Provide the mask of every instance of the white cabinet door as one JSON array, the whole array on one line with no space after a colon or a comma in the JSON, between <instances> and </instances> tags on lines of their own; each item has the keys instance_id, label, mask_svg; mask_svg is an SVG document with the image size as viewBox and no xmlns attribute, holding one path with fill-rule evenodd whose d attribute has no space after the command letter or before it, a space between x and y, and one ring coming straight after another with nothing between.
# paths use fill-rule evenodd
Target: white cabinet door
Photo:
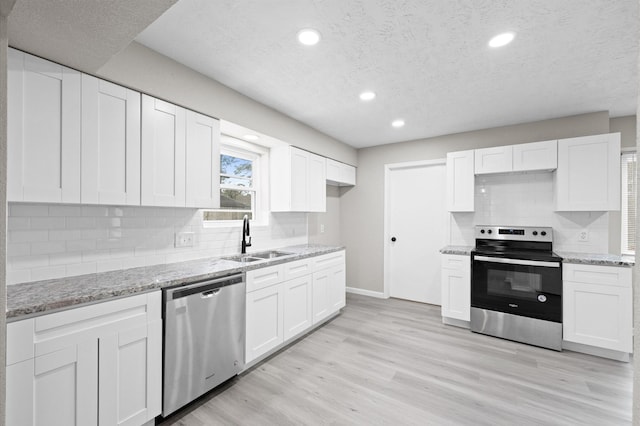
<instances>
[{"instance_id":1,"label":"white cabinet door","mask_svg":"<svg viewBox=\"0 0 640 426\"><path fill-rule=\"evenodd\" d=\"M558 140L558 165L555 184L556 194L556 211L599 211L620 210L620 133L598 135Z\"/></svg>"},{"instance_id":2,"label":"white cabinet door","mask_svg":"<svg viewBox=\"0 0 640 426\"><path fill-rule=\"evenodd\" d=\"M81 203L96 204L140 205L140 93L88 75L82 74L82 122Z\"/></svg>"},{"instance_id":3,"label":"white cabinet door","mask_svg":"<svg viewBox=\"0 0 640 426\"><path fill-rule=\"evenodd\" d=\"M514 145L513 148L513 171L553 170L557 168L557 140L546 141Z\"/></svg>"},{"instance_id":4,"label":"white cabinet door","mask_svg":"<svg viewBox=\"0 0 640 426\"><path fill-rule=\"evenodd\" d=\"M470 257L461 255L442 255L441 259L442 261L441 283L442 287L442 302L441 311L443 317L451 318L466 321L470 321Z\"/></svg>"},{"instance_id":5,"label":"white cabinet door","mask_svg":"<svg viewBox=\"0 0 640 426\"><path fill-rule=\"evenodd\" d=\"M249 363L261 355L276 347L284 341L283 333L284 329L283 322L283 316L284 312L283 305L283 298L282 284L277 284L248 293L247 292L246 303L246 335L245 362Z\"/></svg>"},{"instance_id":6,"label":"white cabinet door","mask_svg":"<svg viewBox=\"0 0 640 426\"><path fill-rule=\"evenodd\" d=\"M346 303L346 273L345 266L343 265L329 269L329 308L332 314L345 307Z\"/></svg>"},{"instance_id":7,"label":"white cabinet door","mask_svg":"<svg viewBox=\"0 0 640 426\"><path fill-rule=\"evenodd\" d=\"M513 170L513 146L499 146L501 147L496 147L480 149L475 149L475 159L474 166L475 174L483 174L509 172Z\"/></svg>"},{"instance_id":8,"label":"white cabinet door","mask_svg":"<svg viewBox=\"0 0 640 426\"><path fill-rule=\"evenodd\" d=\"M470 212L474 211L474 187L475 183L474 170L474 150L466 150L468 151L453 152L447 153L446 174L447 172L447 210L451 212Z\"/></svg>"},{"instance_id":9,"label":"white cabinet door","mask_svg":"<svg viewBox=\"0 0 640 426\"><path fill-rule=\"evenodd\" d=\"M313 321L312 319L313 324L317 324L326 318L331 315L330 296L330 280L331 278L330 269L323 269L325 270L318 271L313 274Z\"/></svg>"},{"instance_id":10,"label":"white cabinet door","mask_svg":"<svg viewBox=\"0 0 640 426\"><path fill-rule=\"evenodd\" d=\"M186 113L184 108L156 99L146 95L142 95L142 126L141 197L142 205L149 206L160 206L185 207L185 138Z\"/></svg>"},{"instance_id":11,"label":"white cabinet door","mask_svg":"<svg viewBox=\"0 0 640 426\"><path fill-rule=\"evenodd\" d=\"M64 426L97 425L97 403L98 381L97 369L98 357L97 353L98 349L97 340L90 339L54 352L11 365L7 367L7 425Z\"/></svg>"},{"instance_id":12,"label":"white cabinet door","mask_svg":"<svg viewBox=\"0 0 640 426\"><path fill-rule=\"evenodd\" d=\"M350 165L346 164L327 158L326 161L326 176L327 184L338 186L352 186L356 184L356 168Z\"/></svg>"},{"instance_id":13,"label":"white cabinet door","mask_svg":"<svg viewBox=\"0 0 640 426\"><path fill-rule=\"evenodd\" d=\"M312 323L312 286L313 276L309 274L304 276L287 281L283 284L284 300L284 310L283 314L284 322L284 340L286 341L311 327Z\"/></svg>"},{"instance_id":14,"label":"white cabinet door","mask_svg":"<svg viewBox=\"0 0 640 426\"><path fill-rule=\"evenodd\" d=\"M633 341L631 268L593 265L583 265L565 264L563 270L563 340L629 353L633 352Z\"/></svg>"},{"instance_id":15,"label":"white cabinet door","mask_svg":"<svg viewBox=\"0 0 640 426\"><path fill-rule=\"evenodd\" d=\"M325 158L308 152L308 186L307 190L308 194L308 200L307 211L312 212L326 212L326 169Z\"/></svg>"},{"instance_id":16,"label":"white cabinet door","mask_svg":"<svg viewBox=\"0 0 640 426\"><path fill-rule=\"evenodd\" d=\"M75 203L80 203L81 75L78 71L11 49L8 56L8 103L7 120L8 152L7 179L8 201L21 201Z\"/></svg>"},{"instance_id":17,"label":"white cabinet door","mask_svg":"<svg viewBox=\"0 0 640 426\"><path fill-rule=\"evenodd\" d=\"M158 321L114 333L100 338L99 353L99 424L104 425L119 425L138 426L156 417L161 411L161 384L162 322Z\"/></svg>"},{"instance_id":18,"label":"white cabinet door","mask_svg":"<svg viewBox=\"0 0 640 426\"><path fill-rule=\"evenodd\" d=\"M220 174L220 125L218 120L192 111L186 111L186 207L205 208L220 208Z\"/></svg>"},{"instance_id":19,"label":"white cabinet door","mask_svg":"<svg viewBox=\"0 0 640 426\"><path fill-rule=\"evenodd\" d=\"M291 211L303 211L307 210L309 193L308 194L309 180L308 170L309 168L309 160L308 153L294 148L290 148L290 183L291 191L289 195L290 199L289 203ZM287 167L287 165L282 165L282 167Z\"/></svg>"},{"instance_id":20,"label":"white cabinet door","mask_svg":"<svg viewBox=\"0 0 640 426\"><path fill-rule=\"evenodd\" d=\"M271 211L298 211L305 212L314 211L321 212L326 211L326 171L325 158L291 146L271 149L271 174L270 178L271 190Z\"/></svg>"}]
</instances>

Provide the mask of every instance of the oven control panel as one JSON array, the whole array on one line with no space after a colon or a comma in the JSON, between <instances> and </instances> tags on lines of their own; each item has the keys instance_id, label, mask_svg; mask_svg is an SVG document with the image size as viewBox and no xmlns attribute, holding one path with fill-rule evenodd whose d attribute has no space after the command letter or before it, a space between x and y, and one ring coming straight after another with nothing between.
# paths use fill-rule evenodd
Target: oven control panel
<instances>
[{"instance_id":1,"label":"oven control panel","mask_svg":"<svg viewBox=\"0 0 640 426\"><path fill-rule=\"evenodd\" d=\"M476 225L475 230L475 239L482 239L504 240L527 241L553 242L553 229L550 227L545 227L539 226L537 227L509 226Z\"/></svg>"}]
</instances>

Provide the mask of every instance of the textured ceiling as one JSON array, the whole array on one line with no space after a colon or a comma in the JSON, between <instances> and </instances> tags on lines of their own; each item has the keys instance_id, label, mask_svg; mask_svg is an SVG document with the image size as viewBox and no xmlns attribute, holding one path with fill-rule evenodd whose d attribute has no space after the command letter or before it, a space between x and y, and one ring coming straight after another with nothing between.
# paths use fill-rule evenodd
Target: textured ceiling
<instances>
[{"instance_id":1,"label":"textured ceiling","mask_svg":"<svg viewBox=\"0 0 640 426\"><path fill-rule=\"evenodd\" d=\"M134 37L178 0L99 0L18 0L10 13L8 29L9 45L84 71L95 72L114 55L128 45Z\"/></svg>"},{"instance_id":2,"label":"textured ceiling","mask_svg":"<svg viewBox=\"0 0 640 426\"><path fill-rule=\"evenodd\" d=\"M638 0L476 0L454 1L432 0L218 0L181 0L136 38L139 42L356 148L589 112L608 110L612 116L636 114L638 25ZM314 48L297 44L296 33L303 27L317 28L324 38ZM490 36L509 30L517 33L514 43L498 50L486 47ZM377 99L365 104L357 96L364 89L375 90ZM407 126L398 130L390 127L391 120L404 117Z\"/></svg>"}]
</instances>

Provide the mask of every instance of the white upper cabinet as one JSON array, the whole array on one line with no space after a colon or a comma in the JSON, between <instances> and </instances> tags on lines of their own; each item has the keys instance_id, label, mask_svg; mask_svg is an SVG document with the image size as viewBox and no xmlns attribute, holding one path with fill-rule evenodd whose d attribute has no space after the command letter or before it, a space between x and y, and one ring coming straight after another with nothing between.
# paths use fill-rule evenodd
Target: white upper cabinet
<instances>
[{"instance_id":1,"label":"white upper cabinet","mask_svg":"<svg viewBox=\"0 0 640 426\"><path fill-rule=\"evenodd\" d=\"M220 204L219 188L220 184L220 125L218 120L192 111L186 111L186 207L205 208L219 208Z\"/></svg>"},{"instance_id":2,"label":"white upper cabinet","mask_svg":"<svg viewBox=\"0 0 640 426\"><path fill-rule=\"evenodd\" d=\"M88 75L82 74L82 128L81 173L81 203L92 204L140 205L140 93Z\"/></svg>"},{"instance_id":3,"label":"white upper cabinet","mask_svg":"<svg viewBox=\"0 0 640 426\"><path fill-rule=\"evenodd\" d=\"M447 210L451 212L470 212L474 211L474 187L475 183L474 172L474 150L454 152L447 153L446 173L447 175Z\"/></svg>"},{"instance_id":4,"label":"white upper cabinet","mask_svg":"<svg viewBox=\"0 0 640 426\"><path fill-rule=\"evenodd\" d=\"M556 211L599 211L620 210L620 133L598 135L558 140L558 165L555 184L556 196Z\"/></svg>"},{"instance_id":5,"label":"white upper cabinet","mask_svg":"<svg viewBox=\"0 0 640 426\"><path fill-rule=\"evenodd\" d=\"M513 147L513 171L553 170L557 168L557 140L546 141L515 145Z\"/></svg>"},{"instance_id":6,"label":"white upper cabinet","mask_svg":"<svg viewBox=\"0 0 640 426\"><path fill-rule=\"evenodd\" d=\"M499 146L501 147L496 147L480 149L475 149L475 174L484 174L508 172L513 171L513 146Z\"/></svg>"},{"instance_id":7,"label":"white upper cabinet","mask_svg":"<svg viewBox=\"0 0 640 426\"><path fill-rule=\"evenodd\" d=\"M327 158L326 161L326 176L327 184L338 186L354 186L356 183L356 168L350 165L346 164Z\"/></svg>"},{"instance_id":8,"label":"white upper cabinet","mask_svg":"<svg viewBox=\"0 0 640 426\"><path fill-rule=\"evenodd\" d=\"M185 176L186 112L184 108L162 101L146 95L142 95L142 131L141 196L142 204L148 206L163 206L176 207L185 206Z\"/></svg>"},{"instance_id":9,"label":"white upper cabinet","mask_svg":"<svg viewBox=\"0 0 640 426\"><path fill-rule=\"evenodd\" d=\"M76 203L80 202L81 79L81 73L65 67L10 48L8 58L8 201L24 201Z\"/></svg>"},{"instance_id":10,"label":"white upper cabinet","mask_svg":"<svg viewBox=\"0 0 640 426\"><path fill-rule=\"evenodd\" d=\"M322 212L326 211L326 171L325 158L291 146L275 148L271 150L271 192L271 211L293 211Z\"/></svg>"}]
</instances>

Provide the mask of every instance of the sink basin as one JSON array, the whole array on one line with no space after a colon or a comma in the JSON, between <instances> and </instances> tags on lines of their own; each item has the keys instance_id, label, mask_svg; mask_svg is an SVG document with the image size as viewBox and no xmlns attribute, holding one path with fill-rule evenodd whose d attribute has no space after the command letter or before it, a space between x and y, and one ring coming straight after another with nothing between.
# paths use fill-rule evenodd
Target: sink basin
<instances>
[{"instance_id":1,"label":"sink basin","mask_svg":"<svg viewBox=\"0 0 640 426\"><path fill-rule=\"evenodd\" d=\"M266 258L255 257L252 255L244 254L232 256L227 257L223 257L224 260L226 260L243 263L249 263L263 260Z\"/></svg>"},{"instance_id":2,"label":"sink basin","mask_svg":"<svg viewBox=\"0 0 640 426\"><path fill-rule=\"evenodd\" d=\"M277 251L271 250L273 251L268 251L255 253L251 253L250 256L262 259L271 259L294 254L287 252Z\"/></svg>"}]
</instances>

